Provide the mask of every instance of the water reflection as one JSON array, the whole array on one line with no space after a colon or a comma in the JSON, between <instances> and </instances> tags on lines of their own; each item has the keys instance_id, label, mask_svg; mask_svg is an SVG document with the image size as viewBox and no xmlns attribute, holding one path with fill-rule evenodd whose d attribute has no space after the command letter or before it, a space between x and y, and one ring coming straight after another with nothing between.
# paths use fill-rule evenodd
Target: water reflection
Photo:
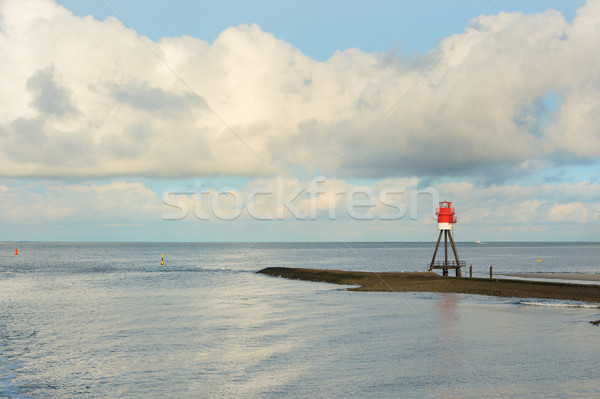
<instances>
[{"instance_id":1,"label":"water reflection","mask_svg":"<svg viewBox=\"0 0 600 399\"><path fill-rule=\"evenodd\" d=\"M458 299L456 294L448 293L441 293L435 307L438 324L440 330L440 334L446 339L454 337L456 333L455 325L458 320L457 305Z\"/></svg>"},{"instance_id":2,"label":"water reflection","mask_svg":"<svg viewBox=\"0 0 600 399\"><path fill-rule=\"evenodd\" d=\"M442 391L437 387L436 392L441 398L452 399L463 397L462 393L458 393L454 387L457 378L464 367L463 363L458 356L454 347L461 340L457 333L457 323L459 320L459 315L457 309L459 299L456 294L446 293L441 293L438 300L434 306L435 326L432 326L435 330L440 339L436 347L435 366L432 373L442 379L446 379L447 390ZM441 385L445 385L441 380Z\"/></svg>"}]
</instances>

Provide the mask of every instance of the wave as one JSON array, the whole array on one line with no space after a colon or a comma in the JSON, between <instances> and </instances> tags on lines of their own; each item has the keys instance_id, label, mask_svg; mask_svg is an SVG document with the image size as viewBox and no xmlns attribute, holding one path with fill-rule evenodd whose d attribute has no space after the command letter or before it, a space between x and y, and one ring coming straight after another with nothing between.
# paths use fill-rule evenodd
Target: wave
<instances>
[{"instance_id":1,"label":"wave","mask_svg":"<svg viewBox=\"0 0 600 399\"><path fill-rule=\"evenodd\" d=\"M231 269L221 268L223 269L215 268L200 268L202 267L194 268L179 268L159 267L161 268L156 268L140 270L134 270L139 271L152 273L156 272L167 273L173 272L184 273L231 273L235 274L248 273L256 273L259 269L254 270L246 269Z\"/></svg>"},{"instance_id":2,"label":"wave","mask_svg":"<svg viewBox=\"0 0 600 399\"><path fill-rule=\"evenodd\" d=\"M578 302L557 302L551 301L553 302L547 301L519 301L518 304L523 305L532 306L551 307L574 308L581 308L600 309L600 304L594 304Z\"/></svg>"}]
</instances>

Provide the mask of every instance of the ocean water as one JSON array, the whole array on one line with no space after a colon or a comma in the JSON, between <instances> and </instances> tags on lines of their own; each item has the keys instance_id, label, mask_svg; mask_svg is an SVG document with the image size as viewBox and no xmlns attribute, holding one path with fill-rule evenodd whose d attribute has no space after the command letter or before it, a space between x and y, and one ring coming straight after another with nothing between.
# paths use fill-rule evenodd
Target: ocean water
<instances>
[{"instance_id":1,"label":"ocean water","mask_svg":"<svg viewBox=\"0 0 600 399\"><path fill-rule=\"evenodd\" d=\"M0 243L0 397L21 398L198 398L324 398L579 398L600 397L600 329L588 321L600 319L600 310L596 305L454 294L347 292L341 286L280 279L254 273L267 266L307 267L375 271L424 271L432 257L433 243L35 243ZM577 272L600 273L600 243L458 243L459 254L480 274L485 275L492 264L496 273L525 272ZM161 252L165 258L165 266L160 265Z\"/></svg>"}]
</instances>

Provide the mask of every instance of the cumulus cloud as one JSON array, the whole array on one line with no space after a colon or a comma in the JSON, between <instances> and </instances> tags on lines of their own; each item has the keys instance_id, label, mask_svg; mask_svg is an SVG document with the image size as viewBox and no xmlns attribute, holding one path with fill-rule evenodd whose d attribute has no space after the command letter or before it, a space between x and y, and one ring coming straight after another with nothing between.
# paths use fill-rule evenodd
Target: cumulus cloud
<instances>
[{"instance_id":1,"label":"cumulus cloud","mask_svg":"<svg viewBox=\"0 0 600 399\"><path fill-rule=\"evenodd\" d=\"M540 228L560 223L576 226L597 220L600 209L600 185L588 183L524 186L519 185L482 187L466 182L443 183L433 186L426 186L416 178L379 180L370 185L356 185L342 179L315 178L309 181L303 181L293 177L256 178L250 183L241 189L205 187L199 181L195 187L171 188L163 194L164 218L170 220L204 221L211 220L334 220L344 223L351 219L369 221L399 221L397 228L404 228L407 222L418 222L410 228L430 228L436 221L435 210L440 200L455 200L460 225L471 228L536 226Z\"/></svg>"},{"instance_id":2,"label":"cumulus cloud","mask_svg":"<svg viewBox=\"0 0 600 399\"><path fill-rule=\"evenodd\" d=\"M228 28L212 43L191 37L166 38L156 42L143 38L146 46L114 17L101 21L77 17L50 0L7 0L0 2L0 72L4 78L0 82L0 175L13 177L184 176L267 175L299 167L339 176L453 175L463 173L488 176L501 166L504 174L530 173L532 165L559 162L576 163L593 161L600 156L600 34L600 1L590 0L569 24L559 12L551 11L529 15L516 12L481 17L466 31L442 40L437 48L412 60L379 53L366 53L356 49L335 52L325 63L309 58L291 45L251 24ZM443 57L429 73L428 67Z\"/></svg>"},{"instance_id":3,"label":"cumulus cloud","mask_svg":"<svg viewBox=\"0 0 600 399\"><path fill-rule=\"evenodd\" d=\"M558 204L551 207L549 218L553 221L557 221L576 222L583 223L590 222L590 213L581 202L577 201L578 202L572 202L565 204Z\"/></svg>"},{"instance_id":4,"label":"cumulus cloud","mask_svg":"<svg viewBox=\"0 0 600 399\"><path fill-rule=\"evenodd\" d=\"M391 179L377 181L369 185L357 185L341 179L319 179L304 181L291 177L255 179L241 188L205 187L200 183L195 186L174 188L158 194L141 183L116 182L100 184L68 184L53 182L42 184L0 185L0 218L5 226L44 226L50 235L54 226L82 226L116 228L137 228L139 232L154 231L154 239L164 239L160 232L168 231L170 239L189 240L191 236L205 240L216 239L212 234L215 229L229 232L225 239L258 239L257 232L267 232L271 240L409 240L435 240L437 231L433 214L439 200L453 200L458 215L457 240L503 240L510 239L530 240L589 239L596 233L600 212L600 185L587 183L531 186L499 186L481 187L465 182L444 183L428 188L415 179ZM67 239L81 239L76 234Z\"/></svg>"},{"instance_id":5,"label":"cumulus cloud","mask_svg":"<svg viewBox=\"0 0 600 399\"><path fill-rule=\"evenodd\" d=\"M16 224L41 224L57 222L86 223L120 223L145 222L156 220L163 206L156 194L139 183L114 182L103 184L48 184L41 193L38 188L32 189L28 187L0 185L0 219L3 223Z\"/></svg>"},{"instance_id":6,"label":"cumulus cloud","mask_svg":"<svg viewBox=\"0 0 600 399\"><path fill-rule=\"evenodd\" d=\"M575 184L562 183L554 185L547 184L531 186L511 185L498 185L486 187L481 187L465 182L453 182L437 185L436 189L445 194L449 198L459 198L460 207L465 210L465 214L459 217L459 222L474 226L480 225L493 227L504 226L535 225L539 226L552 225L558 222L562 222L575 226L597 220L600 207L600 185L587 182L582 182Z\"/></svg>"},{"instance_id":7,"label":"cumulus cloud","mask_svg":"<svg viewBox=\"0 0 600 399\"><path fill-rule=\"evenodd\" d=\"M43 70L38 70L27 82L26 88L35 93L34 106L41 115L62 117L70 113L74 112L74 108L71 106L69 93L57 83L53 67L50 66Z\"/></svg>"}]
</instances>

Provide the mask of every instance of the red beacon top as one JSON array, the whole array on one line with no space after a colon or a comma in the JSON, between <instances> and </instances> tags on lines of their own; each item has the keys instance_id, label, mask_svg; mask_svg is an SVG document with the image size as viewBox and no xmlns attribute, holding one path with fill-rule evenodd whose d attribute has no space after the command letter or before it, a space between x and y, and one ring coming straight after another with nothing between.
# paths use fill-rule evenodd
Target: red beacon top
<instances>
[{"instance_id":1,"label":"red beacon top","mask_svg":"<svg viewBox=\"0 0 600 399\"><path fill-rule=\"evenodd\" d=\"M438 216L438 230L453 230L453 225L457 222L457 218L455 215L455 210L452 206L452 203L448 201L443 201L439 203L439 207L436 211L436 215Z\"/></svg>"}]
</instances>

